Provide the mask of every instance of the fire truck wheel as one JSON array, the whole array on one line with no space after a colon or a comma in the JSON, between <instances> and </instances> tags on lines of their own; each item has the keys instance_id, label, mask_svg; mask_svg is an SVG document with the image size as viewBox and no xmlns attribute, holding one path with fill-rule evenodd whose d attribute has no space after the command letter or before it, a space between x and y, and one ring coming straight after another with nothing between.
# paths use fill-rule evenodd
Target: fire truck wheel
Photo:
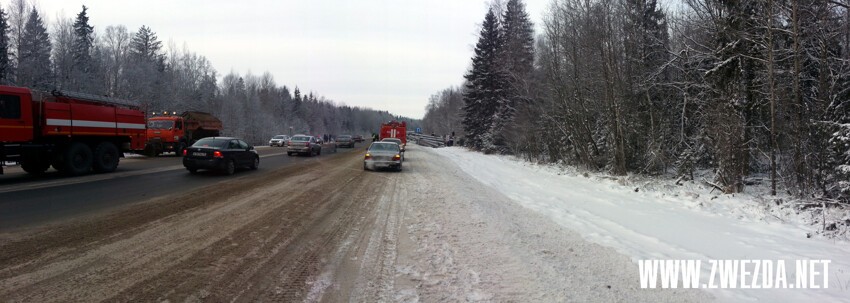
<instances>
[{"instance_id":1,"label":"fire truck wheel","mask_svg":"<svg viewBox=\"0 0 850 303\"><path fill-rule=\"evenodd\" d=\"M186 144L182 142L180 142L175 150L175 155L179 157L183 156L183 152L186 148Z\"/></svg>"},{"instance_id":2,"label":"fire truck wheel","mask_svg":"<svg viewBox=\"0 0 850 303\"><path fill-rule=\"evenodd\" d=\"M119 152L116 146L109 142L102 142L94 149L93 167L96 172L102 173L107 172L111 172L115 171L118 165L119 161Z\"/></svg>"},{"instance_id":3,"label":"fire truck wheel","mask_svg":"<svg viewBox=\"0 0 850 303\"><path fill-rule=\"evenodd\" d=\"M78 175L86 173L92 168L93 154L88 145L79 142L75 142L70 144L65 151L62 171L71 175Z\"/></svg>"},{"instance_id":4,"label":"fire truck wheel","mask_svg":"<svg viewBox=\"0 0 850 303\"><path fill-rule=\"evenodd\" d=\"M35 158L29 159L25 159L21 164L21 168L26 172L30 174L37 175L43 174L50 167L50 163L42 159Z\"/></svg>"}]
</instances>

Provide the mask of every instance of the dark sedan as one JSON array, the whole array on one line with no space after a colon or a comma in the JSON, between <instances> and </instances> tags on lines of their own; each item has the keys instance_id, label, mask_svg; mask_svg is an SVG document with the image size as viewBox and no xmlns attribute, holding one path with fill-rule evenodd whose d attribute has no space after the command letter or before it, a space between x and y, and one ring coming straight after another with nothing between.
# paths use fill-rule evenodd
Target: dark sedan
<instances>
[{"instance_id":1,"label":"dark sedan","mask_svg":"<svg viewBox=\"0 0 850 303\"><path fill-rule=\"evenodd\" d=\"M348 135L341 135L336 138L336 143L338 147L347 147L352 148L355 146L355 142L352 136Z\"/></svg>"},{"instance_id":2,"label":"dark sedan","mask_svg":"<svg viewBox=\"0 0 850 303\"><path fill-rule=\"evenodd\" d=\"M183 166L191 173L195 173L200 169L218 170L228 175L234 174L237 168L244 167L249 168L253 170L258 168L259 164L259 156L254 147L242 140L237 138L227 137L209 137L198 141L190 147L184 150L183 155Z\"/></svg>"}]
</instances>

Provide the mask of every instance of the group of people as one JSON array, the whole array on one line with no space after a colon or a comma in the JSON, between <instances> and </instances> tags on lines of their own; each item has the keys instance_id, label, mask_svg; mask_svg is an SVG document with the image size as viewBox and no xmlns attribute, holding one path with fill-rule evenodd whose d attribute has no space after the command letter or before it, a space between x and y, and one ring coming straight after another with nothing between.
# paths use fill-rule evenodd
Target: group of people
<instances>
[{"instance_id":1,"label":"group of people","mask_svg":"<svg viewBox=\"0 0 850 303\"><path fill-rule=\"evenodd\" d=\"M453 131L452 130L451 134L447 134L443 136L440 136L443 140L446 146L453 146L454 144L455 136L455 132ZM433 133L431 133L432 138L433 137L437 137L437 135Z\"/></svg>"}]
</instances>

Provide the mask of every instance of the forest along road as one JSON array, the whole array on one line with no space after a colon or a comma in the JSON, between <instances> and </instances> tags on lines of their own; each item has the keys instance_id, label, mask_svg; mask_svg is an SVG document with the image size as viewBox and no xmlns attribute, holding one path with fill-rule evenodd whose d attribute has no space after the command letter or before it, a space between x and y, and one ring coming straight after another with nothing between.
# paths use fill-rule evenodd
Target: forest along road
<instances>
[{"instance_id":1,"label":"forest along road","mask_svg":"<svg viewBox=\"0 0 850 303\"><path fill-rule=\"evenodd\" d=\"M541 302L564 301L704 301L712 299L704 293L691 290L639 290L636 264L612 250L582 240L580 236L514 204L451 165L427 148L409 145L403 172L363 172L361 152L340 153L317 161L302 161L252 177L240 178L187 192L163 196L102 213L45 226L0 233L0 298L11 302L124 301L201 301L262 302L495 301Z\"/></svg>"},{"instance_id":2,"label":"forest along road","mask_svg":"<svg viewBox=\"0 0 850 303\"><path fill-rule=\"evenodd\" d=\"M153 158L134 156L122 159L116 172L104 174L92 174L74 177L66 177L52 169L43 176L36 177L29 175L16 166L7 167L6 174L0 176L0 232L50 223L82 215L90 214L167 195L184 192L222 182L229 182L235 178L254 178L262 175L266 171L274 170L304 161L312 162L321 161L326 157L333 156L334 152L324 153L318 157L288 157L285 152L285 148L258 146L257 150L261 158L260 171L241 170L232 176L224 176L218 173L202 171L197 175L190 175L182 166L182 158L169 155ZM350 152L355 149L344 148L337 150L341 153ZM357 146L358 154L363 148L362 144Z\"/></svg>"}]
</instances>

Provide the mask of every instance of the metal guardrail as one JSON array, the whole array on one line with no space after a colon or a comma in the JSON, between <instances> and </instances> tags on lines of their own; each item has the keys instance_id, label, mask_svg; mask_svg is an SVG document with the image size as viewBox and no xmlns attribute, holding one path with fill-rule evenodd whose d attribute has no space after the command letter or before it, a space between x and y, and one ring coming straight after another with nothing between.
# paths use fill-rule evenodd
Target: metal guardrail
<instances>
[{"instance_id":1,"label":"metal guardrail","mask_svg":"<svg viewBox=\"0 0 850 303\"><path fill-rule=\"evenodd\" d=\"M439 136L432 136L420 134L412 134L408 135L408 140L413 140L419 145L426 146L434 148L445 147L445 141L443 137Z\"/></svg>"}]
</instances>

